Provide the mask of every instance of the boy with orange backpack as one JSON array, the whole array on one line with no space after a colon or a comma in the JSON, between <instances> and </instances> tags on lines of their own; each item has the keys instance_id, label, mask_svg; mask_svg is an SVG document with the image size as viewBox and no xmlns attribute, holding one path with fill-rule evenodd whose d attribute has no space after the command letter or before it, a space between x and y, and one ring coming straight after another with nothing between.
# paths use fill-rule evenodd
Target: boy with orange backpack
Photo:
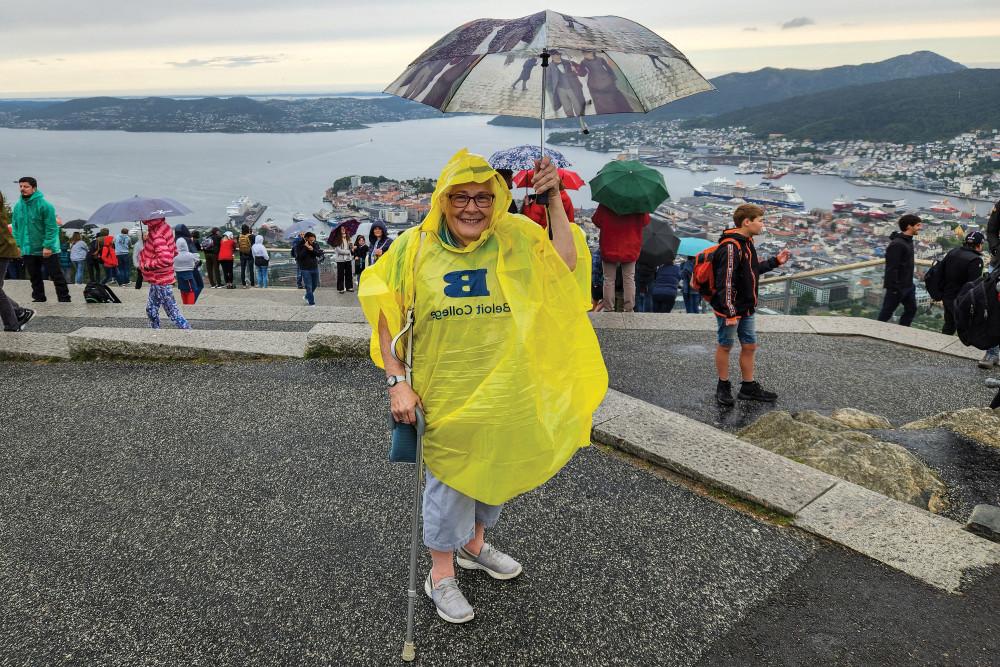
<instances>
[{"instance_id":1,"label":"boy with orange backpack","mask_svg":"<svg viewBox=\"0 0 1000 667\"><path fill-rule=\"evenodd\" d=\"M725 406L735 405L729 375L730 352L738 337L741 347L739 361L742 377L742 383L737 397L742 400L775 401L778 394L763 389L754 378L755 353L757 348L754 315L757 302L759 276L787 262L790 254L786 248L776 256L762 262L758 260L753 238L764 231L764 212L761 207L751 204L742 204L735 209L733 216L735 227L724 232L718 245L709 248L697 255L691 283L712 306L717 318L717 344L715 360L719 378L716 393L717 402Z\"/></svg>"}]
</instances>

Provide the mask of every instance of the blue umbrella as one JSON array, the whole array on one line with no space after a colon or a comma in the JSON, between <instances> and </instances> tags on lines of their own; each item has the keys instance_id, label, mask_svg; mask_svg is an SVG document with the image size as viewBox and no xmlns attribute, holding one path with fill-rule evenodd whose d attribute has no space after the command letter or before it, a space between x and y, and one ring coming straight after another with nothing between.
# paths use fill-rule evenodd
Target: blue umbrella
<instances>
[{"instance_id":1,"label":"blue umbrella","mask_svg":"<svg viewBox=\"0 0 1000 667\"><path fill-rule=\"evenodd\" d=\"M312 222L303 221L303 222L294 223L285 230L286 239L291 240L298 236L299 233L304 233L310 231L313 226Z\"/></svg>"},{"instance_id":2,"label":"blue umbrella","mask_svg":"<svg viewBox=\"0 0 1000 667\"><path fill-rule=\"evenodd\" d=\"M114 223L140 221L177 216L182 216L193 212L190 209L175 200L167 198L150 198L137 196L131 198L106 204L97 210L89 219L88 223L100 226Z\"/></svg>"},{"instance_id":3,"label":"blue umbrella","mask_svg":"<svg viewBox=\"0 0 1000 667\"><path fill-rule=\"evenodd\" d=\"M528 169L533 169L535 161L541 159L541 148L537 145L522 145L498 151L491 155L488 161L494 169L509 169L515 172ZM565 168L572 165L569 161L561 152L547 147L544 153L560 168Z\"/></svg>"},{"instance_id":4,"label":"blue umbrella","mask_svg":"<svg viewBox=\"0 0 1000 667\"><path fill-rule=\"evenodd\" d=\"M716 244L712 241L693 237L682 237L678 248L676 252L676 255L692 257L696 255L700 252Z\"/></svg>"}]
</instances>

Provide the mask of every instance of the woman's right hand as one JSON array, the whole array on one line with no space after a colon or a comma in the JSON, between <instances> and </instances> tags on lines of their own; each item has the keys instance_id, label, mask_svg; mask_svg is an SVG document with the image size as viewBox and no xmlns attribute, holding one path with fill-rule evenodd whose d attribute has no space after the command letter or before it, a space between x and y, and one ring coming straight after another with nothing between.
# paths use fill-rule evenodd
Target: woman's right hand
<instances>
[{"instance_id":1,"label":"woman's right hand","mask_svg":"<svg viewBox=\"0 0 1000 667\"><path fill-rule=\"evenodd\" d=\"M410 424L416 424L416 407L420 407L423 411L423 406L420 398L407 382L400 382L389 389L391 414L396 422Z\"/></svg>"}]
</instances>

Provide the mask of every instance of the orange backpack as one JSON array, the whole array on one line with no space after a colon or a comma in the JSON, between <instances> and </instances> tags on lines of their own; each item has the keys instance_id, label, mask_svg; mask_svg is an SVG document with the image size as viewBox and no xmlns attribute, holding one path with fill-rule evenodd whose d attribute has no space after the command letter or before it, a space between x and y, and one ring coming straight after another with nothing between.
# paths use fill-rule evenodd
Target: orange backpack
<instances>
[{"instance_id":1,"label":"orange backpack","mask_svg":"<svg viewBox=\"0 0 1000 667\"><path fill-rule=\"evenodd\" d=\"M739 246L739 242L732 238L724 238L718 244L711 246L700 252L695 257L690 285L694 290L698 291L706 301L710 300L717 290L715 283L715 272L713 262L715 252L726 243L731 243Z\"/></svg>"}]
</instances>

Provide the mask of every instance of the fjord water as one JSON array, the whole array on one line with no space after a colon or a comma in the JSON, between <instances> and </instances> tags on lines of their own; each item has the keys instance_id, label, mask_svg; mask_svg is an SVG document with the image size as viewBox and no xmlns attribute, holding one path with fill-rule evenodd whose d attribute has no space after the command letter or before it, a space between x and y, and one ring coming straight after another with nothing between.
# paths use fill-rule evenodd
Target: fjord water
<instances>
[{"instance_id":1,"label":"fjord water","mask_svg":"<svg viewBox=\"0 0 1000 667\"><path fill-rule=\"evenodd\" d=\"M391 178L434 177L453 152L463 147L486 155L512 145L538 142L538 130L489 126L485 116L457 116L444 118L380 124L361 130L299 134L131 133L110 131L53 131L0 129L0 189L8 198L17 194L13 181L24 175L36 176L43 191L64 220L90 216L101 204L134 195L175 197L196 211L187 221L199 226L225 223L225 206L237 196L246 195L271 206L265 215L285 227L294 211L310 214L322 208L321 196L337 177L348 175L383 175ZM828 208L838 195L906 198L911 207L937 197L917 192L853 186L840 178L791 174L780 182L795 185L808 207ZM760 176L734 176L732 167L721 167L718 171L699 173L661 168L673 198L691 195L695 187L719 175L755 184ZM584 179L589 179L614 155L587 151L581 148L559 147ZM593 206L587 187L572 195L577 206Z\"/></svg>"}]
</instances>

